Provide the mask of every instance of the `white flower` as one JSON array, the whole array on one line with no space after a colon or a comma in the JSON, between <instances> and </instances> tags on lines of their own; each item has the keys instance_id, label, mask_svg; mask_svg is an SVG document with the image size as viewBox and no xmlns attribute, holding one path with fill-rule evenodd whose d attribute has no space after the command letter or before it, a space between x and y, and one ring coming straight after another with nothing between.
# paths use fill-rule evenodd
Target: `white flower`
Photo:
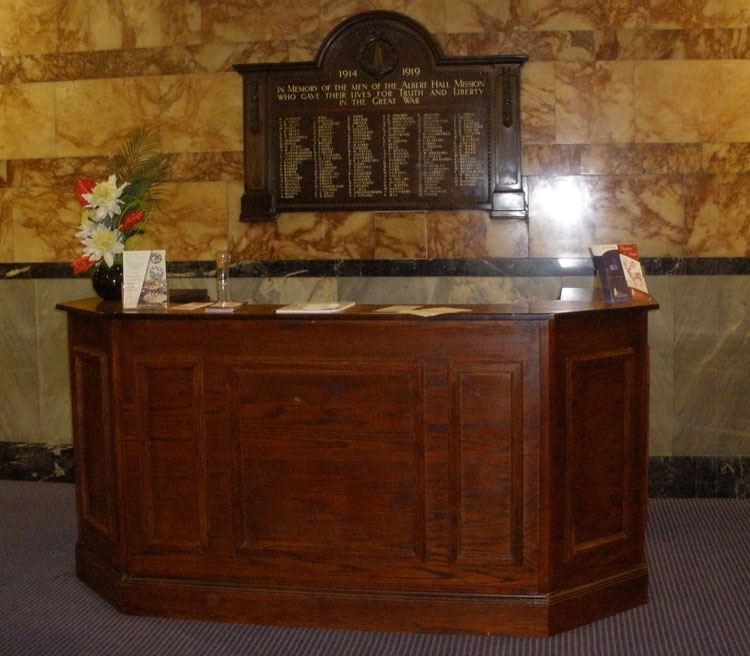
<instances>
[{"instance_id":1,"label":"white flower","mask_svg":"<svg viewBox=\"0 0 750 656\"><path fill-rule=\"evenodd\" d=\"M93 210L93 220L98 221L118 213L123 202L119 198L127 184L126 182L119 187L117 187L116 175L110 175L107 181L98 183L94 187L90 193L82 194L83 199L87 201L86 208Z\"/></svg>"},{"instance_id":2,"label":"white flower","mask_svg":"<svg viewBox=\"0 0 750 656\"><path fill-rule=\"evenodd\" d=\"M81 241L84 247L84 254L89 256L89 259L93 262L97 262L103 259L110 268L114 262L114 255L122 253L124 249L124 245L122 241L122 233L118 230L110 230L105 227L97 225L93 229L87 230L82 229L79 234L84 233Z\"/></svg>"}]
</instances>

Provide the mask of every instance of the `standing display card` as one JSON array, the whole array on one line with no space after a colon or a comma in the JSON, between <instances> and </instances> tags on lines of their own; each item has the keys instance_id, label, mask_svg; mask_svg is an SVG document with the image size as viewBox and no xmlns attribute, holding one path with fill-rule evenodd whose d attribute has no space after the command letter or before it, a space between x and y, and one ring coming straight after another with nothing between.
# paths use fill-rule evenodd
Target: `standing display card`
<instances>
[{"instance_id":1,"label":"standing display card","mask_svg":"<svg viewBox=\"0 0 750 656\"><path fill-rule=\"evenodd\" d=\"M639 258L636 244L608 244L592 246L591 250L595 266L601 285L605 301L614 302L649 298L648 291Z\"/></svg>"},{"instance_id":2,"label":"standing display card","mask_svg":"<svg viewBox=\"0 0 750 656\"><path fill-rule=\"evenodd\" d=\"M166 309L168 304L168 288L166 272L166 256L164 250L145 250L141 251L124 251L123 256L123 309Z\"/></svg>"}]
</instances>

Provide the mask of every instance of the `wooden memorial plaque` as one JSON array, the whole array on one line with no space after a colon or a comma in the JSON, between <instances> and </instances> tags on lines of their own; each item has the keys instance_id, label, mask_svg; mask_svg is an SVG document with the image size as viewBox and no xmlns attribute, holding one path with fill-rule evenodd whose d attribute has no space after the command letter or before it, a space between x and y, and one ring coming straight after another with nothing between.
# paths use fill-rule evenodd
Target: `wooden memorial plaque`
<instances>
[{"instance_id":1,"label":"wooden memorial plaque","mask_svg":"<svg viewBox=\"0 0 750 656\"><path fill-rule=\"evenodd\" d=\"M355 15L340 24L327 36L313 62L235 65L243 77L245 185L240 219L244 221L272 220L277 212L308 211L459 209L486 209L495 217L526 218L528 209L521 184L519 74L525 55L463 56L445 56L434 39L422 26L406 16L391 11L373 11Z\"/></svg>"}]
</instances>

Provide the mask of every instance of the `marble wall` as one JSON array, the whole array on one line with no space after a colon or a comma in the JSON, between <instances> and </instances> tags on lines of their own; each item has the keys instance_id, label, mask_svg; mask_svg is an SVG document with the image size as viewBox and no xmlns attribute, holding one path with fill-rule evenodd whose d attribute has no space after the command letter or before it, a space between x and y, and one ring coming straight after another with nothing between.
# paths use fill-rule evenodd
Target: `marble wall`
<instances>
[{"instance_id":1,"label":"marble wall","mask_svg":"<svg viewBox=\"0 0 750 656\"><path fill-rule=\"evenodd\" d=\"M586 256L588 244L625 239L636 241L645 256L750 256L750 7L745 0L671 2L648 0L181 0L154 3L143 0L14 0L0 4L0 261L27 262L66 261L79 254L74 235L80 216L71 185L78 175L100 176L124 136L136 125L151 125L175 160L175 174L159 217L151 225L148 245L169 245L171 259L200 261L228 245L239 259L502 257ZM249 226L238 222L242 154L240 77L230 69L233 63L312 60L325 35L342 19L369 8L399 10L426 25L448 54L528 53L529 61L522 70L523 157L531 214L529 221L492 221L482 212L286 214L271 222Z\"/></svg>"},{"instance_id":2,"label":"marble wall","mask_svg":"<svg viewBox=\"0 0 750 656\"><path fill-rule=\"evenodd\" d=\"M745 0L172 0L163 3L145 0L6 0L0 4L0 263L66 263L81 254L74 236L81 214L73 194L73 181L82 175L100 179L108 170L107 158L135 126L151 125L174 162L174 174L143 247L167 247L170 260L209 261L217 250L231 248L235 260L498 258L582 258L591 242L636 241L644 257L750 258L750 4ZM326 33L347 16L370 9L398 10L424 24L448 54L527 53L530 61L522 68L523 167L530 208L529 221L490 220L484 212L375 212L284 214L274 222L249 225L237 221L242 185L241 78L231 68L236 63L312 60ZM668 456L750 455L749 276L653 276L648 283L663 307L652 315L652 454ZM1 282L0 393L5 409L0 415L0 441L69 443L69 404L64 353L64 317L52 309L56 301L91 295L87 279L16 279L8 275ZM441 278L245 278L235 281L239 294L258 301L284 302L309 298L348 298L359 300L464 302L535 296L553 299L564 280L557 278Z\"/></svg>"}]
</instances>

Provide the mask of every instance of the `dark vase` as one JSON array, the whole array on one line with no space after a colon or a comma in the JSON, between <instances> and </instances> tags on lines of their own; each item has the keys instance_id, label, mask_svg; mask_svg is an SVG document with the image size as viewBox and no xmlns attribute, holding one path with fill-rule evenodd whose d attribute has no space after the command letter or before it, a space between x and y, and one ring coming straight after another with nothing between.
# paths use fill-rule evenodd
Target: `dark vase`
<instances>
[{"instance_id":1,"label":"dark vase","mask_svg":"<svg viewBox=\"0 0 750 656\"><path fill-rule=\"evenodd\" d=\"M114 264L111 268L103 263L96 267L92 279L93 286L94 290L98 296L105 300L121 300L122 296L122 289L123 269L121 264Z\"/></svg>"}]
</instances>

